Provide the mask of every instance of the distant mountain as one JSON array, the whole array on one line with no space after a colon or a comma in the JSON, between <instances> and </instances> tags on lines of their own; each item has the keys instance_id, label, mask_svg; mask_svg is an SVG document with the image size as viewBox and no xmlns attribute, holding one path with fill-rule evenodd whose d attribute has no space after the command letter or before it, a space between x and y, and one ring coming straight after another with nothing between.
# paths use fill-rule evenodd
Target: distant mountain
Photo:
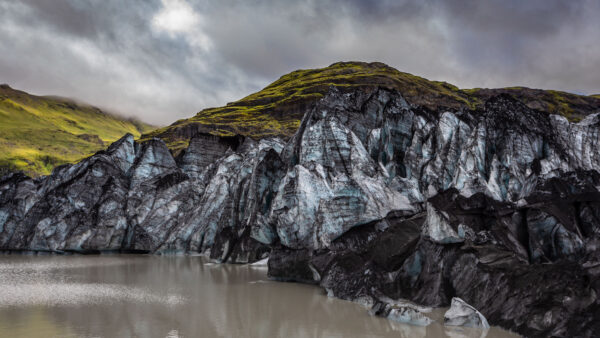
<instances>
[{"instance_id":1,"label":"distant mountain","mask_svg":"<svg viewBox=\"0 0 600 338\"><path fill-rule=\"evenodd\" d=\"M153 129L150 125L141 122L112 115L92 106L64 98L32 95L12 88L5 84L0 86L0 156L0 175L10 171L23 171L32 176L49 174L54 167L66 163L73 163L102 149L128 132L137 137Z\"/></svg>"},{"instance_id":2,"label":"distant mountain","mask_svg":"<svg viewBox=\"0 0 600 338\"><path fill-rule=\"evenodd\" d=\"M177 153L188 145L190 138L199 134L210 134L220 136L232 136L237 134L258 139L266 137L280 137L286 140L295 133L307 108L325 95L331 85L345 92L361 89L371 91L375 88L398 89L410 104L419 105L432 110L481 109L485 101L491 97L502 93L509 94L531 108L545 112L560 114L572 121L578 121L587 115L596 111L600 105L600 97L584 96L557 91L532 89L521 87L494 89L460 89L446 82L432 81L413 75L399 71L382 63L340 62L325 68L318 69L298 70L285 75L262 90L223 107L204 109L193 117L177 121L169 126L155 130L142 136L142 141L157 137L164 140L173 152Z\"/></svg>"}]
</instances>

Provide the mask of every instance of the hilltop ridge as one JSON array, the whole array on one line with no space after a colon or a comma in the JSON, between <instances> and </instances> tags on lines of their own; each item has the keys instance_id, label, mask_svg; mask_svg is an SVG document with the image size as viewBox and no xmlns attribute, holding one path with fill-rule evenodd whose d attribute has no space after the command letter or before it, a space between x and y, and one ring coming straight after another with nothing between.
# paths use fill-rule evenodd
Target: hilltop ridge
<instances>
[{"instance_id":1,"label":"hilltop ridge","mask_svg":"<svg viewBox=\"0 0 600 338\"><path fill-rule=\"evenodd\" d=\"M432 110L447 109L454 110L467 109L471 110L480 108L488 98L504 93L511 95L531 108L549 113L561 114L572 121L577 121L600 108L600 97L578 95L564 92L517 87L494 89L461 89L449 83L438 81L433 81L401 71L380 62L367 63L363 62L338 62L324 68L299 70L284 75L260 91L221 107L204 109L191 118L179 120L169 126L155 130L142 136L142 140L148 140L154 137L162 138L175 154L186 147L191 137L201 133L223 136L243 135L258 139L269 137L289 138L297 129L306 108L325 95L332 85L343 91L347 91L359 88L366 91L372 91L378 88L397 89L410 104L422 106Z\"/></svg>"}]
</instances>

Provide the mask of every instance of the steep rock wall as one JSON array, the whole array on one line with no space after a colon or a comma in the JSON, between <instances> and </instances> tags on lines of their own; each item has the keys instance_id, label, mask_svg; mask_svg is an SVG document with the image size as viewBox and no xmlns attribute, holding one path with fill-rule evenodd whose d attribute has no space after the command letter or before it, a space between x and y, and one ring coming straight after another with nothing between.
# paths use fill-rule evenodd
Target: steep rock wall
<instances>
[{"instance_id":1,"label":"steep rock wall","mask_svg":"<svg viewBox=\"0 0 600 338\"><path fill-rule=\"evenodd\" d=\"M308 109L296 134L287 143L278 139L222 138L198 134L175 159L161 140L155 139L139 144L129 135L78 164L59 167L50 176L34 179L15 173L0 180L0 249L12 251L202 253L222 262L251 263L270 255L269 273L272 278L319 284L338 297L374 304L384 299L407 298L425 305L446 306L453 297L460 297L481 311L491 322L532 336L563 335L578 331L584 336L597 331L600 304L596 296L600 291L600 188L599 113L574 124L561 117L532 110L512 97L500 95L492 98L478 111L433 111L409 104L398 92L378 89L342 93L332 88L329 94ZM533 291L531 283L541 287Z\"/></svg>"}]
</instances>

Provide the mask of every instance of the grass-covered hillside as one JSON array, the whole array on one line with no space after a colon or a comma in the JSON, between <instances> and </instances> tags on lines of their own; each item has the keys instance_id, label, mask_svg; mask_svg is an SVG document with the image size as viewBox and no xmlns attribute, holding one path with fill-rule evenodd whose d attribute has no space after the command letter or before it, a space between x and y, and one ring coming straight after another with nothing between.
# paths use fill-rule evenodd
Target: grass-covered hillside
<instances>
[{"instance_id":1,"label":"grass-covered hillside","mask_svg":"<svg viewBox=\"0 0 600 338\"><path fill-rule=\"evenodd\" d=\"M344 90L356 88L366 88L381 87L399 90L410 103L425 106L431 109L445 108L456 109L475 109L491 96L505 92L518 98L531 107L549 112L562 114L573 120L578 120L583 116L600 108L600 99L592 96L581 96L563 92L528 89L523 87L496 89L480 89L462 90L448 83L428 80L420 77L399 71L382 63L340 62L325 68L318 69L298 70L285 75L262 90L223 107L204 109L192 118L179 120L167 127L155 130L142 136L142 140L160 136L175 153L187 146L189 138L198 133L207 133L223 136L238 134L258 138L277 136L285 138L290 137L296 130L307 107L323 96L332 85Z\"/></svg>"},{"instance_id":2,"label":"grass-covered hillside","mask_svg":"<svg viewBox=\"0 0 600 338\"><path fill-rule=\"evenodd\" d=\"M472 95L482 101L488 99L489 97L504 93L512 96L518 99L531 108L551 113L563 115L568 119L572 121L579 121L588 114L596 112L600 110L600 96L596 95L587 96L552 90L531 89L524 87L508 87L510 88L484 89L479 88L464 90L463 91Z\"/></svg>"},{"instance_id":3,"label":"grass-covered hillside","mask_svg":"<svg viewBox=\"0 0 600 338\"><path fill-rule=\"evenodd\" d=\"M108 114L95 107L73 101L65 98L36 96L10 88L8 85L0 85L0 176L9 171L21 170L30 175L36 176L49 174L54 167L61 164L75 162L99 150L128 133L138 136L151 130L151 126L137 121L129 120Z\"/></svg>"}]
</instances>

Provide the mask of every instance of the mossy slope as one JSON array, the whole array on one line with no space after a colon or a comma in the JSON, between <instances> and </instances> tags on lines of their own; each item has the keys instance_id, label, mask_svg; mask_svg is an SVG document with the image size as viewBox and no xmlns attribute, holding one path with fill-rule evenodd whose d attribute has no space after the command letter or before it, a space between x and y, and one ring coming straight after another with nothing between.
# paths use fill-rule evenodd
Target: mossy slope
<instances>
[{"instance_id":1,"label":"mossy slope","mask_svg":"<svg viewBox=\"0 0 600 338\"><path fill-rule=\"evenodd\" d=\"M487 100L489 97L501 94L508 94L519 100L531 108L553 114L559 114L564 116L571 121L579 121L588 114L596 112L600 109L600 97L596 96L586 96L553 90L548 90L534 89L523 87L508 87L510 88L486 89L476 88L474 89L462 90L483 101Z\"/></svg>"},{"instance_id":2,"label":"mossy slope","mask_svg":"<svg viewBox=\"0 0 600 338\"><path fill-rule=\"evenodd\" d=\"M320 98L328 91L330 86L336 86L343 90L358 88L371 89L377 87L381 87L398 89L412 102L435 108L442 103L446 106L457 108L469 104L468 96L461 92L457 88L446 83L429 81L423 78L399 71L382 63L341 62L321 69L298 70L285 75L262 90L223 107L202 110L195 117L180 120L167 127L156 130L148 134L143 135L142 139L158 137L166 141L170 148L176 152L186 146L189 138L197 133L206 133L222 136L238 134L258 138L277 136L285 138L290 137L297 129L306 108Z\"/></svg>"},{"instance_id":3,"label":"mossy slope","mask_svg":"<svg viewBox=\"0 0 600 338\"><path fill-rule=\"evenodd\" d=\"M561 113L574 121L591 112L591 107L600 107L600 99L589 96L581 96L562 92L537 90L525 88L483 89L460 90L455 86L444 82L432 81L397 70L382 63L340 62L325 68L318 69L298 70L285 75L262 90L223 107L202 110L196 116L178 121L167 127L155 130L142 136L143 140L158 137L163 139L173 151L177 152L187 146L189 138L198 133L206 133L223 136L238 134L258 138L276 136L286 138L291 136L296 130L307 107L323 96L332 85L344 90L359 88L367 90L377 87L381 87L399 90L410 103L425 106L431 109L474 109L483 103L489 96L505 92L518 98L531 107L553 113Z\"/></svg>"},{"instance_id":4,"label":"mossy slope","mask_svg":"<svg viewBox=\"0 0 600 338\"><path fill-rule=\"evenodd\" d=\"M105 113L98 108L63 98L55 97L34 96L22 91L15 90L6 85L0 85L0 175L13 170L21 170L33 176L49 174L54 167L61 164L75 162L105 147L125 134L130 133L137 137L154 128L149 125L133 120L129 120Z\"/></svg>"}]
</instances>

